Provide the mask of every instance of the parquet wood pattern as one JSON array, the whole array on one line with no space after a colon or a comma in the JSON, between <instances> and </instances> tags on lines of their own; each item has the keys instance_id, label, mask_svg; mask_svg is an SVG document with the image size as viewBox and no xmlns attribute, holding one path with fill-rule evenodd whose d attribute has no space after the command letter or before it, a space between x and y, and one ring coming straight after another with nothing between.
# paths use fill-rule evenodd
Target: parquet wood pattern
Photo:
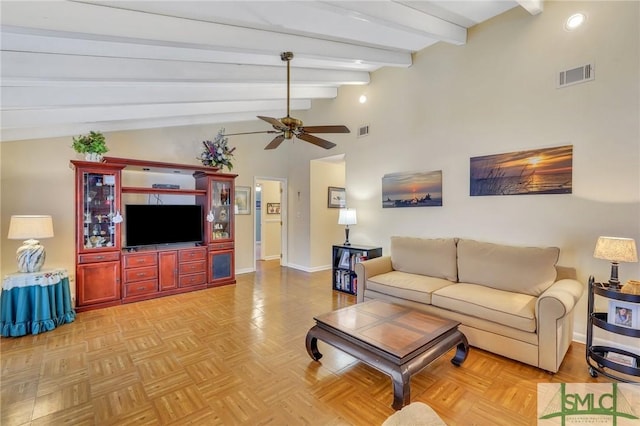
<instances>
[{"instance_id":1,"label":"parquet wood pattern","mask_svg":"<svg viewBox=\"0 0 640 426\"><path fill-rule=\"evenodd\" d=\"M392 385L389 377L320 341L319 348L325 357L314 363L305 351L305 334L314 325L313 316L355 303L354 297L331 291L331 271L307 273L281 267L275 262L261 262L259 272L239 276L236 284L78 314L76 321L40 335L0 339L0 422L3 426L38 425L380 425L392 412ZM473 348L460 369L451 364L452 351L412 378L411 400L427 403L450 425L536 425L536 384L546 382L589 382L609 380L589 377L584 359L584 345L573 343L559 373L553 374Z\"/></svg>"}]
</instances>

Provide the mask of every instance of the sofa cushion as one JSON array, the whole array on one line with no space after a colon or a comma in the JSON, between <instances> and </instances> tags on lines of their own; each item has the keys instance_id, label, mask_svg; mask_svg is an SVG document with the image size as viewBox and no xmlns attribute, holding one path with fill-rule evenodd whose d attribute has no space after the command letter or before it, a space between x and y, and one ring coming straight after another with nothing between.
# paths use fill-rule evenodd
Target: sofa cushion
<instances>
[{"instance_id":1,"label":"sofa cushion","mask_svg":"<svg viewBox=\"0 0 640 426\"><path fill-rule=\"evenodd\" d=\"M424 238L404 237L397 237L391 237L390 249L392 265L394 270L439 278L443 278L453 282L457 282L456 240L452 238L428 239Z\"/></svg>"},{"instance_id":2,"label":"sofa cushion","mask_svg":"<svg viewBox=\"0 0 640 426\"><path fill-rule=\"evenodd\" d=\"M398 271L394 271L374 276L367 281L366 287L373 291L391 296L426 304L431 304L431 294L435 291L445 286L453 284L449 281L444 279L409 273Z\"/></svg>"},{"instance_id":3,"label":"sofa cushion","mask_svg":"<svg viewBox=\"0 0 640 426\"><path fill-rule=\"evenodd\" d=\"M542 248L534 247L518 247L460 239L457 244L459 281L484 285L492 288L538 296L554 283L557 273L555 266L559 256L559 249L555 247Z\"/></svg>"},{"instance_id":4,"label":"sofa cushion","mask_svg":"<svg viewBox=\"0 0 640 426\"><path fill-rule=\"evenodd\" d=\"M441 308L494 322L528 332L536 332L535 306L537 298L533 296L490 288L482 285L463 283L458 283L436 290L432 295L432 305Z\"/></svg>"}]
</instances>

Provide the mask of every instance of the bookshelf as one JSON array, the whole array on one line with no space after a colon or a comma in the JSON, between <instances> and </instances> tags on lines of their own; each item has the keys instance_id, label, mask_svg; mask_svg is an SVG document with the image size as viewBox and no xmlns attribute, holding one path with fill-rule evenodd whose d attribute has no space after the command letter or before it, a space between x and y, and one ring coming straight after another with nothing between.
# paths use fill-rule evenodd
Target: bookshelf
<instances>
[{"instance_id":1,"label":"bookshelf","mask_svg":"<svg viewBox=\"0 0 640 426\"><path fill-rule=\"evenodd\" d=\"M365 260L382 256L382 248L378 247L358 245L333 245L332 252L332 268L333 272L332 285L333 290L355 295L357 292L357 277L354 270L355 264Z\"/></svg>"}]
</instances>

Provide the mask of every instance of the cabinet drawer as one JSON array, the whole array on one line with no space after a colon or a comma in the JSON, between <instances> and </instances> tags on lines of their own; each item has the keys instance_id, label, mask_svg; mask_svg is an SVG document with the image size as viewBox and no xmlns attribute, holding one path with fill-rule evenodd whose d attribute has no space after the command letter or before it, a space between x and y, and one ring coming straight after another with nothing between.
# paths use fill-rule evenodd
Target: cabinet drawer
<instances>
[{"instance_id":1,"label":"cabinet drawer","mask_svg":"<svg viewBox=\"0 0 640 426\"><path fill-rule=\"evenodd\" d=\"M78 263L82 264L85 263L90 263L110 261L118 261L120 258L120 252L110 252L108 253L84 254L78 255Z\"/></svg>"},{"instance_id":2,"label":"cabinet drawer","mask_svg":"<svg viewBox=\"0 0 640 426\"><path fill-rule=\"evenodd\" d=\"M227 242L225 243L219 243L211 244L209 245L209 249L214 250L227 249L235 247L233 242Z\"/></svg>"},{"instance_id":3,"label":"cabinet drawer","mask_svg":"<svg viewBox=\"0 0 640 426\"><path fill-rule=\"evenodd\" d=\"M137 268L127 269L124 272L124 279L125 283L140 281L144 280L155 279L157 278L157 269L154 265L150 267Z\"/></svg>"},{"instance_id":4,"label":"cabinet drawer","mask_svg":"<svg viewBox=\"0 0 640 426\"><path fill-rule=\"evenodd\" d=\"M128 254L124 256L124 268L138 267L143 266L157 265L157 253L142 253L138 254Z\"/></svg>"},{"instance_id":5,"label":"cabinet drawer","mask_svg":"<svg viewBox=\"0 0 640 426\"><path fill-rule=\"evenodd\" d=\"M206 260L206 248L202 247L202 248L189 249L185 250L179 250L179 262L188 262L202 260Z\"/></svg>"},{"instance_id":6,"label":"cabinet drawer","mask_svg":"<svg viewBox=\"0 0 640 426\"><path fill-rule=\"evenodd\" d=\"M180 287L185 287L198 285L206 283L206 273L202 271L202 273L180 276L179 283Z\"/></svg>"},{"instance_id":7,"label":"cabinet drawer","mask_svg":"<svg viewBox=\"0 0 640 426\"><path fill-rule=\"evenodd\" d=\"M206 263L204 260L197 262L188 262L179 264L179 275L197 273L206 271Z\"/></svg>"},{"instance_id":8,"label":"cabinet drawer","mask_svg":"<svg viewBox=\"0 0 640 426\"><path fill-rule=\"evenodd\" d=\"M157 280L147 280L134 283L130 283L125 285L125 297L129 297L157 292L158 284Z\"/></svg>"}]
</instances>

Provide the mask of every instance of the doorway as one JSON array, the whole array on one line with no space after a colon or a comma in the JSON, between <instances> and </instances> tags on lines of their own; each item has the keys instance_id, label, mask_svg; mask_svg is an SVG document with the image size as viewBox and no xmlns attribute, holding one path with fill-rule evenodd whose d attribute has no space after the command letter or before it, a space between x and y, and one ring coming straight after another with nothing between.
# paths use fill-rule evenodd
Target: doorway
<instances>
[{"instance_id":1,"label":"doorway","mask_svg":"<svg viewBox=\"0 0 640 426\"><path fill-rule=\"evenodd\" d=\"M278 259L281 266L287 266L287 178L254 177L254 187L255 191L254 204L255 211L254 232L254 271L258 262Z\"/></svg>"}]
</instances>

